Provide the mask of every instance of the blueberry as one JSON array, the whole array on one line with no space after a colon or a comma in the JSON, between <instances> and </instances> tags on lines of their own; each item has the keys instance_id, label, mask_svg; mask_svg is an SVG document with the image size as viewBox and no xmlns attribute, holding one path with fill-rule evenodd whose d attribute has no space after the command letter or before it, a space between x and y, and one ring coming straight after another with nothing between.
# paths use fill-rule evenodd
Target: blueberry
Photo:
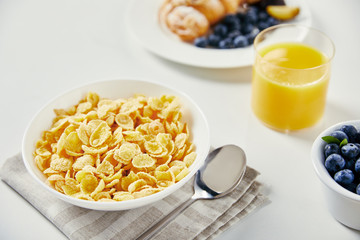
<instances>
[{"instance_id":1,"label":"blueberry","mask_svg":"<svg viewBox=\"0 0 360 240\"><path fill-rule=\"evenodd\" d=\"M261 21L266 21L267 20L269 16L266 11L260 11L258 14L258 20Z\"/></svg>"},{"instance_id":2,"label":"blueberry","mask_svg":"<svg viewBox=\"0 0 360 240\"><path fill-rule=\"evenodd\" d=\"M260 31L261 31L271 26L270 25L267 21L262 21L258 23L258 27Z\"/></svg>"},{"instance_id":3,"label":"blueberry","mask_svg":"<svg viewBox=\"0 0 360 240\"><path fill-rule=\"evenodd\" d=\"M237 23L236 23L229 25L228 26L229 31L238 30L240 31L242 29L242 25L239 23L241 22Z\"/></svg>"},{"instance_id":4,"label":"blueberry","mask_svg":"<svg viewBox=\"0 0 360 240\"><path fill-rule=\"evenodd\" d=\"M360 184L358 184L356 188L356 192L359 196L360 194Z\"/></svg>"},{"instance_id":5,"label":"blueberry","mask_svg":"<svg viewBox=\"0 0 360 240\"><path fill-rule=\"evenodd\" d=\"M349 139L347 135L342 131L338 130L337 130L333 132L329 135L332 136L338 139L340 142L344 140L345 139L347 139L349 142Z\"/></svg>"},{"instance_id":6,"label":"blueberry","mask_svg":"<svg viewBox=\"0 0 360 240\"><path fill-rule=\"evenodd\" d=\"M214 29L213 30L215 35L217 35L221 37L227 36L226 35L228 31L228 27L224 24L220 24L222 23L218 24L214 27Z\"/></svg>"},{"instance_id":7,"label":"blueberry","mask_svg":"<svg viewBox=\"0 0 360 240\"><path fill-rule=\"evenodd\" d=\"M248 9L247 13L250 13L251 12L257 15L259 11L259 8L256 6L249 6Z\"/></svg>"},{"instance_id":8,"label":"blueberry","mask_svg":"<svg viewBox=\"0 0 360 240\"><path fill-rule=\"evenodd\" d=\"M254 25L253 25L249 23L248 24L244 24L241 29L242 34L246 35L247 34L251 33L254 28Z\"/></svg>"},{"instance_id":9,"label":"blueberry","mask_svg":"<svg viewBox=\"0 0 360 240\"><path fill-rule=\"evenodd\" d=\"M234 30L230 32L229 32L227 36L228 38L232 38L233 39L238 36L242 34L241 33L239 30Z\"/></svg>"},{"instance_id":10,"label":"blueberry","mask_svg":"<svg viewBox=\"0 0 360 240\"><path fill-rule=\"evenodd\" d=\"M232 44L232 39L230 38L226 38L222 40L219 42L219 48L222 49L229 49L233 47Z\"/></svg>"},{"instance_id":11,"label":"blueberry","mask_svg":"<svg viewBox=\"0 0 360 240\"><path fill-rule=\"evenodd\" d=\"M217 35L213 34L210 34L208 37L208 44L213 47L218 47L219 43L221 39L221 37Z\"/></svg>"},{"instance_id":12,"label":"blueberry","mask_svg":"<svg viewBox=\"0 0 360 240\"><path fill-rule=\"evenodd\" d=\"M355 171L355 165L356 159L348 159L350 160L345 160L346 163L344 169L349 169L353 171Z\"/></svg>"},{"instance_id":13,"label":"blueberry","mask_svg":"<svg viewBox=\"0 0 360 240\"><path fill-rule=\"evenodd\" d=\"M241 26L241 24L240 20L237 16L233 14L230 14L226 16L223 20L223 22L228 28L229 29L233 30L236 29L240 30Z\"/></svg>"},{"instance_id":14,"label":"blueberry","mask_svg":"<svg viewBox=\"0 0 360 240\"><path fill-rule=\"evenodd\" d=\"M245 22L254 24L255 23L258 21L258 16L257 12L253 10L250 10L245 14L244 19Z\"/></svg>"},{"instance_id":15,"label":"blueberry","mask_svg":"<svg viewBox=\"0 0 360 240\"><path fill-rule=\"evenodd\" d=\"M350 125L346 125L342 126L339 130L344 132L349 138L349 142L355 142L357 137L358 132L356 128L354 126Z\"/></svg>"},{"instance_id":16,"label":"blueberry","mask_svg":"<svg viewBox=\"0 0 360 240\"><path fill-rule=\"evenodd\" d=\"M208 45L208 41L207 38L203 37L198 37L200 38L196 38L194 41L194 45L198 47L204 48Z\"/></svg>"},{"instance_id":17,"label":"blueberry","mask_svg":"<svg viewBox=\"0 0 360 240\"><path fill-rule=\"evenodd\" d=\"M355 158L360 152L360 150L356 145L352 143L349 143L341 147L341 151L342 155L343 156L349 159Z\"/></svg>"},{"instance_id":18,"label":"blueberry","mask_svg":"<svg viewBox=\"0 0 360 240\"><path fill-rule=\"evenodd\" d=\"M241 35L239 36L237 36L233 41L233 43L234 47L238 48L241 47L245 47L249 45L248 39L245 36Z\"/></svg>"},{"instance_id":19,"label":"blueberry","mask_svg":"<svg viewBox=\"0 0 360 240\"><path fill-rule=\"evenodd\" d=\"M357 143L360 143L360 132L358 132L355 136L354 140L356 144Z\"/></svg>"},{"instance_id":20,"label":"blueberry","mask_svg":"<svg viewBox=\"0 0 360 240\"><path fill-rule=\"evenodd\" d=\"M356 161L354 167L354 171L359 174L360 174L360 158L357 160Z\"/></svg>"},{"instance_id":21,"label":"blueberry","mask_svg":"<svg viewBox=\"0 0 360 240\"><path fill-rule=\"evenodd\" d=\"M350 191L355 193L356 191L357 184L355 182L351 182L353 183L342 185L342 186L346 189Z\"/></svg>"},{"instance_id":22,"label":"blueberry","mask_svg":"<svg viewBox=\"0 0 360 240\"><path fill-rule=\"evenodd\" d=\"M274 18L270 16L269 16L267 20L268 24L271 26L273 26L279 24L280 22Z\"/></svg>"},{"instance_id":23,"label":"blueberry","mask_svg":"<svg viewBox=\"0 0 360 240\"><path fill-rule=\"evenodd\" d=\"M237 18L241 21L244 21L245 17L245 13L240 12L236 14Z\"/></svg>"},{"instance_id":24,"label":"blueberry","mask_svg":"<svg viewBox=\"0 0 360 240\"><path fill-rule=\"evenodd\" d=\"M328 171L331 175L332 174L338 171L343 169L344 168L346 163L344 159L341 155L337 154L332 154L326 158L325 163L325 167Z\"/></svg>"},{"instance_id":25,"label":"blueberry","mask_svg":"<svg viewBox=\"0 0 360 240\"><path fill-rule=\"evenodd\" d=\"M235 22L239 22L239 18L234 14L229 14L225 16L223 20L223 23L228 24L233 24Z\"/></svg>"},{"instance_id":26,"label":"blueberry","mask_svg":"<svg viewBox=\"0 0 360 240\"><path fill-rule=\"evenodd\" d=\"M252 44L254 41L255 37L259 34L260 30L256 27L254 27L252 31L248 34L246 36L248 39L249 44Z\"/></svg>"},{"instance_id":27,"label":"blueberry","mask_svg":"<svg viewBox=\"0 0 360 240\"><path fill-rule=\"evenodd\" d=\"M354 175L352 171L348 169L344 169L339 171L334 175L334 180L338 183L342 185L346 185L351 184L354 180Z\"/></svg>"},{"instance_id":28,"label":"blueberry","mask_svg":"<svg viewBox=\"0 0 360 240\"><path fill-rule=\"evenodd\" d=\"M340 154L340 148L338 144L334 143L330 143L325 145L324 150L325 157L327 157L332 154L335 153Z\"/></svg>"}]
</instances>

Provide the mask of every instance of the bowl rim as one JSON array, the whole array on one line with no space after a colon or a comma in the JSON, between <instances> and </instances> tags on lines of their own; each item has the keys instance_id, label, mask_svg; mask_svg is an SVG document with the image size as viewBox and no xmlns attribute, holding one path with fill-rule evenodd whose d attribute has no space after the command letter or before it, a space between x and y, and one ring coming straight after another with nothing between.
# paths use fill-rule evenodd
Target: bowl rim
<instances>
[{"instance_id":1,"label":"bowl rim","mask_svg":"<svg viewBox=\"0 0 360 240\"><path fill-rule=\"evenodd\" d=\"M198 170L203 164L210 149L210 134L208 121L204 113L192 98L182 91L176 89L165 84L150 80L129 78L123 78L108 80L97 80L78 85L60 93L44 104L32 117L25 130L22 140L21 152L24 164L29 174L45 189L56 197L74 205L85 208L96 210L116 211L121 210L129 210L151 204L162 199L178 190L180 188L193 177ZM78 91L84 88L101 84L105 84L117 82L123 82L121 81L127 82L131 81L140 84L147 84L174 92L178 96L188 101L201 117L201 122L204 126L206 136L203 137L202 142L204 142L204 151L202 152L203 158L195 164L193 168L185 177L175 184L151 195L127 201L113 202L104 202L92 201L74 198L70 196L61 193L49 186L36 175L27 159L27 154L26 147L29 136L29 131L40 113L46 109L60 98L73 92Z\"/></svg>"},{"instance_id":2,"label":"bowl rim","mask_svg":"<svg viewBox=\"0 0 360 240\"><path fill-rule=\"evenodd\" d=\"M322 150L326 143L322 138L323 136L327 136L333 131L338 129L344 125L354 125L359 131L360 124L360 120L349 120L347 121L340 122L329 127L321 132L317 137L314 142L312 146L311 153L311 157L314 168L317 175L323 184L332 190L346 198L359 202L360 202L360 196L346 189L336 182L330 175L326 169L324 163L323 151Z\"/></svg>"}]
</instances>

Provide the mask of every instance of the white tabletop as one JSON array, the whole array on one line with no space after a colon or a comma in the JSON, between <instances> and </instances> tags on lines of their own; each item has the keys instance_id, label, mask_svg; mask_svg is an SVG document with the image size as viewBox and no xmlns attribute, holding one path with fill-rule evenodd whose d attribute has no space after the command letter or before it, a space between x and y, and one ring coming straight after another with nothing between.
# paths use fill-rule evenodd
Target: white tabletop
<instances>
[{"instance_id":1,"label":"white tabletop","mask_svg":"<svg viewBox=\"0 0 360 240\"><path fill-rule=\"evenodd\" d=\"M123 78L146 79L165 83L190 95L203 110L209 122L211 137L211 144L215 147L228 143L237 144L245 149L248 159L248 164L261 172L260 180L264 185L271 202L237 223L217 239L278 239L360 239L360 233L342 225L332 218L325 205L319 182L312 167L310 151L313 140L324 128L343 120L360 119L360 79L356 72L359 68L360 42L360 0L328 0L306 1L311 11L313 26L328 34L335 43L336 49L328 95L327 108L322 123L310 129L290 134L283 134L264 127L253 115L250 108L251 76L251 67L218 70L191 67L167 61L149 52L139 45L127 31L123 17L130 0L110 0L104 1L78 0L51 1L47 0L0 0L0 102L1 106L0 163L20 151L23 133L29 121L42 105L57 95L71 88L91 81ZM62 233L7 185L0 180L0 239L26 239L30 236L35 236L39 239L67 239Z\"/></svg>"}]
</instances>

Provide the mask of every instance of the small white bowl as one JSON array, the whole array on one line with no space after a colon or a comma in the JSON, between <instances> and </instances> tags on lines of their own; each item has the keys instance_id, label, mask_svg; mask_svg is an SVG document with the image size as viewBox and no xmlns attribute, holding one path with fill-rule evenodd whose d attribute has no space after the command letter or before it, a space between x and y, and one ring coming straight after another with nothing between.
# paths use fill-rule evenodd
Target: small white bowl
<instances>
[{"instance_id":1,"label":"small white bowl","mask_svg":"<svg viewBox=\"0 0 360 240\"><path fill-rule=\"evenodd\" d=\"M209 130L207 121L203 113L193 100L185 94L169 87L147 81L131 80L125 79L123 80L112 80L95 82L71 90L57 97L44 106L34 117L27 128L23 139L22 148L22 152L24 163L28 171L37 182L50 194L69 203L89 209L113 211L118 210L123 210L135 208L150 204L163 198L174 192L186 183L197 171L202 165L209 151L210 145ZM173 95L179 97L183 107L183 120L188 123L191 134L191 141L195 144L196 148L197 158L191 166L189 174L179 182L169 187L162 191L146 197L127 201L117 202L98 202L76 199L61 193L52 188L45 183L46 178L43 174L37 167L33 159L33 154L36 141L40 138L43 131L50 128L52 121L55 116L53 109L60 108L66 108L76 104L90 91L96 92L103 98L110 98L114 99L131 97L137 93L149 96Z\"/></svg>"},{"instance_id":2,"label":"small white bowl","mask_svg":"<svg viewBox=\"0 0 360 240\"><path fill-rule=\"evenodd\" d=\"M341 223L351 228L355 229L360 230L360 195L351 192L339 185L330 175L327 171L324 165L325 158L323 152L326 142L321 137L330 135L330 133L344 125L351 125L355 126L360 131L360 120L354 120L339 123L330 127L322 132L316 139L313 144L311 152L311 156L316 173L322 183L324 193L328 208L333 217Z\"/></svg>"}]
</instances>

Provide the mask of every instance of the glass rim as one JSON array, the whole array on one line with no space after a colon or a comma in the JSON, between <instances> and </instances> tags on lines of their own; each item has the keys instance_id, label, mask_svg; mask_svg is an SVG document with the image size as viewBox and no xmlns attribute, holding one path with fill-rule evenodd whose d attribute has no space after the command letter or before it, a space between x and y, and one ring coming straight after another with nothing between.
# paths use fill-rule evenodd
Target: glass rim
<instances>
[{"instance_id":1,"label":"glass rim","mask_svg":"<svg viewBox=\"0 0 360 240\"><path fill-rule=\"evenodd\" d=\"M319 30L309 26L297 24L290 24L284 23L286 24L281 24L275 25L265 29L258 34L255 38L254 40L254 44L255 54L257 58L261 59L261 61L265 61L268 64L278 68L286 69L294 71L314 70L315 69L323 67L327 65L331 64L333 57L334 59L335 51L335 46L332 40L323 32ZM275 29L283 28L287 28L285 27L289 27L307 29L316 32L321 35L326 39L328 40L331 46L332 52L331 56L327 57L328 58L326 62L314 67L298 69L299 68L292 68L279 66L273 63L266 60L259 54L259 50L257 46L258 44L259 39L265 34ZM321 50L320 52L324 54ZM285 42L289 42L291 41L287 41ZM301 43L300 40L299 43Z\"/></svg>"}]
</instances>

